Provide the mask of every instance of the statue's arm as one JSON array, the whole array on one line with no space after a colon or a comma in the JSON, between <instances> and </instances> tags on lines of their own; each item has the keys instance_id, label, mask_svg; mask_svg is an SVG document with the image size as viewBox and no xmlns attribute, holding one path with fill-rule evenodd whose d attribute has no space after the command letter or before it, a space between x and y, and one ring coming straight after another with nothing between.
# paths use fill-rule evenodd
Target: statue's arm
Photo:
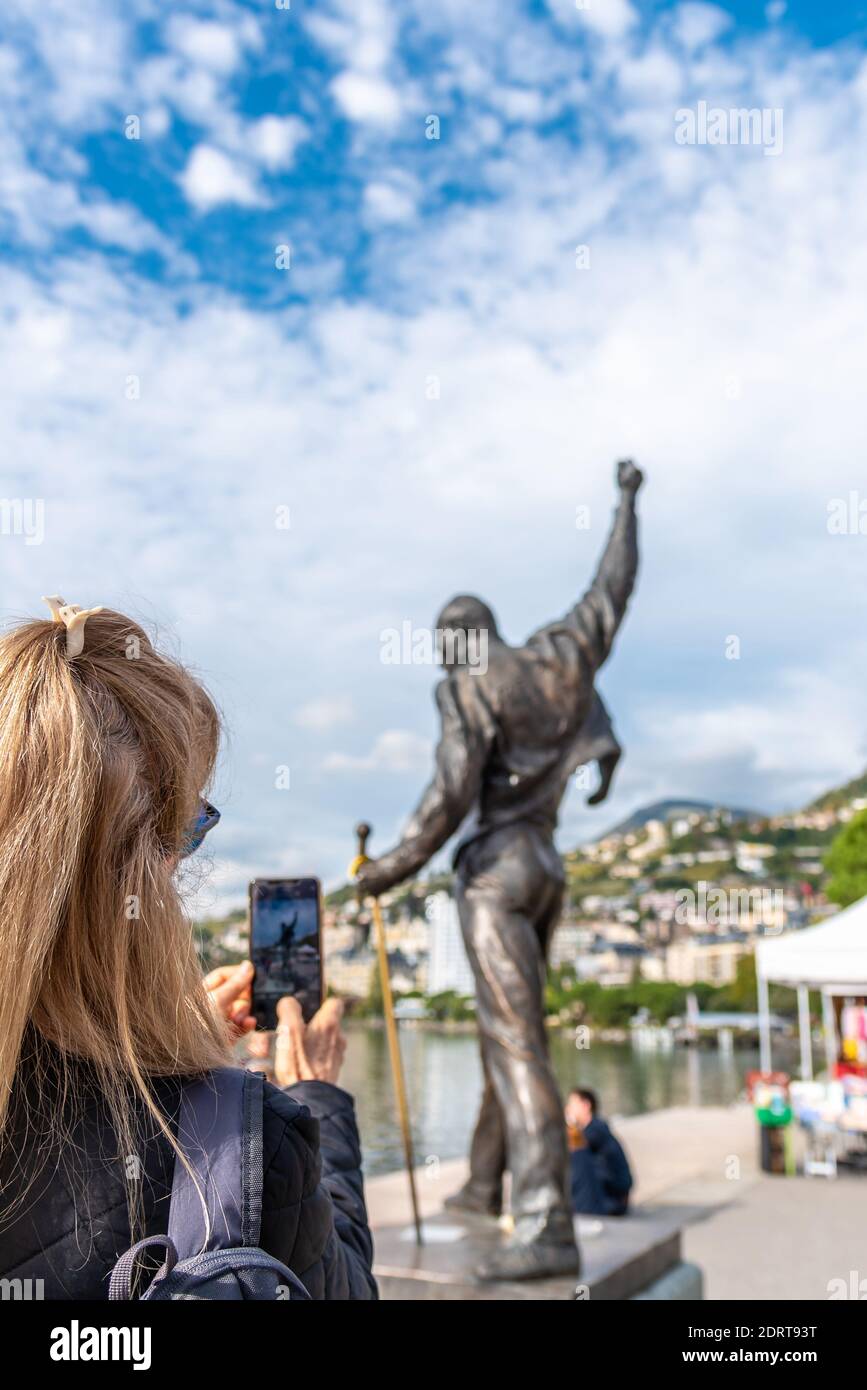
<instances>
[{"instance_id":1,"label":"statue's arm","mask_svg":"<svg viewBox=\"0 0 867 1390\"><path fill-rule=\"evenodd\" d=\"M478 797L491 739L490 727L479 694L468 683L477 679L466 673L462 692L453 680L445 681L436 689L441 721L441 736L436 750L434 774L409 821L397 846L385 855L362 866L357 879L365 891L376 895L418 873L458 828Z\"/></svg>"},{"instance_id":2,"label":"statue's arm","mask_svg":"<svg viewBox=\"0 0 867 1390\"><path fill-rule=\"evenodd\" d=\"M566 631L576 639L593 670L598 669L610 653L614 638L622 620L635 583L638 561L636 496L643 480L642 472L629 460L618 463L617 477L620 495L609 537L590 588L561 622L543 630L545 636L554 637Z\"/></svg>"},{"instance_id":3,"label":"statue's arm","mask_svg":"<svg viewBox=\"0 0 867 1390\"><path fill-rule=\"evenodd\" d=\"M598 805L607 797L615 770L622 755L622 748L614 731L609 713L598 691L594 691L590 713L580 731L578 742L575 748L576 767L596 760L599 771L599 786L587 799L587 805Z\"/></svg>"}]
</instances>

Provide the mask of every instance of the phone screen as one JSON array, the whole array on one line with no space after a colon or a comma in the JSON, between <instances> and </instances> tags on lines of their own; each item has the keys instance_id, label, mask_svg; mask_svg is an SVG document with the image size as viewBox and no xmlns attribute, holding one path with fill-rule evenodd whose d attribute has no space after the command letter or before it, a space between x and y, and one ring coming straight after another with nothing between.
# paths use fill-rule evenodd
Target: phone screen
<instances>
[{"instance_id":1,"label":"phone screen","mask_svg":"<svg viewBox=\"0 0 867 1390\"><path fill-rule=\"evenodd\" d=\"M277 1026L276 1003L284 995L297 996L305 1021L309 1020L320 1006L323 989L319 881L314 878L276 880L256 879L250 885L250 957L255 968L251 1007L261 1029L272 1029Z\"/></svg>"}]
</instances>

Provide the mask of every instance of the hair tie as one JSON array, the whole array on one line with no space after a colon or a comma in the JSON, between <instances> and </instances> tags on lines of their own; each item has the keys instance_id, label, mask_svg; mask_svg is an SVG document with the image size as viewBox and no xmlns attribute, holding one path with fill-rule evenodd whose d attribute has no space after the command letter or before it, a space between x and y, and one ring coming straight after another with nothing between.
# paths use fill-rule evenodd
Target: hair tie
<instances>
[{"instance_id":1,"label":"hair tie","mask_svg":"<svg viewBox=\"0 0 867 1390\"><path fill-rule=\"evenodd\" d=\"M66 604L62 596L43 596L43 600L50 608L53 622L66 625L66 654L69 659L80 655L84 647L84 630L87 619L92 615L103 611L103 605L83 610L80 605Z\"/></svg>"}]
</instances>

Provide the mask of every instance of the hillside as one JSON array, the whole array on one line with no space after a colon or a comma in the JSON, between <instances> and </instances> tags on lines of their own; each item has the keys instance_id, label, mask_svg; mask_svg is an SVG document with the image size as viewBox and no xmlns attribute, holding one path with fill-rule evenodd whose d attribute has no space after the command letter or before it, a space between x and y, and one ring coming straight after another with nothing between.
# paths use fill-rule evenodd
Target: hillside
<instances>
[{"instance_id":1,"label":"hillside","mask_svg":"<svg viewBox=\"0 0 867 1390\"><path fill-rule=\"evenodd\" d=\"M842 786L827 791L814 801L809 804L808 810L822 810L836 811L854 801L867 798L867 770Z\"/></svg>"},{"instance_id":2,"label":"hillside","mask_svg":"<svg viewBox=\"0 0 867 1390\"><path fill-rule=\"evenodd\" d=\"M692 798L669 797L638 808L596 840L581 845L565 855L571 905L576 908L587 894L614 897L652 890L670 891L702 880L748 884L757 880L818 893L824 882L823 856L852 803L867 795L867 772L841 786L829 789L800 812L770 817L756 811ZM402 885L389 896L388 916L394 919L418 905L429 892L450 887L451 874L443 873ZM326 904L341 916L355 900L355 888L348 884L326 895ZM760 841L761 867L749 861L749 846L742 848L744 842ZM666 830L657 843L651 842L647 826L658 821ZM689 821L689 828L674 837L672 823ZM602 855L598 847L606 841L610 848Z\"/></svg>"},{"instance_id":3,"label":"hillside","mask_svg":"<svg viewBox=\"0 0 867 1390\"><path fill-rule=\"evenodd\" d=\"M671 798L654 802L638 809L599 838L619 836L642 829L651 819L666 822L670 819L695 813L709 814L722 812L727 815L734 821L749 821L761 817L763 813L740 808L728 807L718 803L684 798L678 799Z\"/></svg>"}]
</instances>

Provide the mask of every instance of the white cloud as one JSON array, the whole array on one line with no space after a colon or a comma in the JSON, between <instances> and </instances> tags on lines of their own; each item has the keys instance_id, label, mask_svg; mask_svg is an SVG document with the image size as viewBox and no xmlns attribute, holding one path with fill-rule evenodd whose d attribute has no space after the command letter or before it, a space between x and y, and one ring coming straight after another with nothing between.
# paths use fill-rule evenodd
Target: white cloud
<instances>
[{"instance_id":1,"label":"white cloud","mask_svg":"<svg viewBox=\"0 0 867 1390\"><path fill-rule=\"evenodd\" d=\"M596 33L607 38L620 38L638 22L638 13L629 0L590 0L586 7L574 6L574 0L570 1L577 11L579 20ZM563 6L556 6L562 12Z\"/></svg>"},{"instance_id":2,"label":"white cloud","mask_svg":"<svg viewBox=\"0 0 867 1390\"><path fill-rule=\"evenodd\" d=\"M331 89L338 105L350 119L362 123L391 125L401 114L401 101L398 93L392 85L380 76L347 70L334 79Z\"/></svg>"},{"instance_id":3,"label":"white cloud","mask_svg":"<svg viewBox=\"0 0 867 1390\"><path fill-rule=\"evenodd\" d=\"M405 223L414 219L416 212L416 200L414 190L406 186L377 180L366 185L364 192L364 203L365 211L373 222L385 224L392 223Z\"/></svg>"},{"instance_id":4,"label":"white cloud","mask_svg":"<svg viewBox=\"0 0 867 1390\"><path fill-rule=\"evenodd\" d=\"M168 259L174 252L167 238L132 205L105 197L102 193L85 194L73 178L52 178L29 165L23 150L13 140L6 144L6 160L0 175L0 196L6 218L11 220L19 239L34 246L47 246L58 233L71 228L83 228L99 243L136 252L155 250Z\"/></svg>"},{"instance_id":5,"label":"white cloud","mask_svg":"<svg viewBox=\"0 0 867 1390\"><path fill-rule=\"evenodd\" d=\"M656 106L665 101L675 103L683 80L680 65L672 55L658 45L650 48L637 59L622 61L618 67L618 80L621 88L635 98L651 98Z\"/></svg>"},{"instance_id":6,"label":"white cloud","mask_svg":"<svg viewBox=\"0 0 867 1390\"><path fill-rule=\"evenodd\" d=\"M262 196L251 177L241 165L219 150L207 145L199 145L193 151L180 180L181 186L188 200L199 210L207 211L220 204L234 203L244 206L254 206L263 202Z\"/></svg>"},{"instance_id":7,"label":"white cloud","mask_svg":"<svg viewBox=\"0 0 867 1390\"><path fill-rule=\"evenodd\" d=\"M233 105L220 74L204 68L188 65L178 54L159 52L155 55L144 59L135 75L130 77L131 97L141 96L148 104L164 105L177 112L190 124L211 132L219 131L233 116Z\"/></svg>"},{"instance_id":8,"label":"white cloud","mask_svg":"<svg viewBox=\"0 0 867 1390\"><path fill-rule=\"evenodd\" d=\"M144 111L142 119L142 128L146 138L150 136L159 138L168 133L171 125L171 113L166 105L157 103Z\"/></svg>"},{"instance_id":9,"label":"white cloud","mask_svg":"<svg viewBox=\"0 0 867 1390\"><path fill-rule=\"evenodd\" d=\"M337 58L358 69L370 72L382 72L394 56L398 22L396 12L387 0L332 0L331 14L314 12L305 20L309 32Z\"/></svg>"},{"instance_id":10,"label":"white cloud","mask_svg":"<svg viewBox=\"0 0 867 1390\"><path fill-rule=\"evenodd\" d=\"M855 692L833 672L815 671L808 667L779 672L777 680L777 697L772 703L762 696L747 700L734 698L691 711L669 711L650 720L649 728L660 760L676 754L678 760L711 762L728 760L747 761L759 774L770 774L770 780L815 785L816 778L849 780L854 758L865 756L865 723L862 704Z\"/></svg>"},{"instance_id":11,"label":"white cloud","mask_svg":"<svg viewBox=\"0 0 867 1390\"><path fill-rule=\"evenodd\" d=\"M689 52L693 52L717 38L732 26L732 16L716 5L700 3L684 3L676 7L674 18L674 31L679 41Z\"/></svg>"},{"instance_id":12,"label":"white cloud","mask_svg":"<svg viewBox=\"0 0 867 1390\"><path fill-rule=\"evenodd\" d=\"M237 66L242 54L237 33L227 25L211 21L199 21L187 16L173 16L167 27L167 35L171 44L191 62L222 75L230 74Z\"/></svg>"},{"instance_id":13,"label":"white cloud","mask_svg":"<svg viewBox=\"0 0 867 1390\"><path fill-rule=\"evenodd\" d=\"M247 147L251 155L270 170L287 169L292 164L298 145L308 136L304 122L294 117L280 117L269 115L250 123L247 129Z\"/></svg>"},{"instance_id":14,"label":"white cloud","mask_svg":"<svg viewBox=\"0 0 867 1390\"><path fill-rule=\"evenodd\" d=\"M294 720L299 726L315 731L326 731L336 726L351 722L355 716L355 709L352 699L347 696L321 696L304 704L298 711Z\"/></svg>"},{"instance_id":15,"label":"white cloud","mask_svg":"<svg viewBox=\"0 0 867 1390\"><path fill-rule=\"evenodd\" d=\"M405 102L393 77L397 68L396 51L399 12L382 0L332 0L331 13L313 13L305 20L308 31L343 68L331 84L332 96L344 115L363 126L389 127L401 114Z\"/></svg>"},{"instance_id":16,"label":"white cloud","mask_svg":"<svg viewBox=\"0 0 867 1390\"><path fill-rule=\"evenodd\" d=\"M102 128L109 112L119 108L130 91L124 79L130 60L131 15L102 0L82 0L72 7L61 0L45 0L35 5L26 0L6 0L3 19L9 24L9 37L23 49L26 36L28 50L35 53L48 74L48 81L37 84L29 83L23 99L25 111L38 101L39 113L46 126L52 117L61 122L65 130Z\"/></svg>"},{"instance_id":17,"label":"white cloud","mask_svg":"<svg viewBox=\"0 0 867 1390\"><path fill-rule=\"evenodd\" d=\"M492 100L510 121L537 121L542 117L545 107L543 93L536 88L510 86L493 89Z\"/></svg>"},{"instance_id":18,"label":"white cloud","mask_svg":"<svg viewBox=\"0 0 867 1390\"><path fill-rule=\"evenodd\" d=\"M430 767L431 753L430 741L408 730L390 729L378 735L370 751L363 755L353 755L334 751L326 757L324 765L328 771L345 771L403 773L424 771Z\"/></svg>"}]
</instances>

